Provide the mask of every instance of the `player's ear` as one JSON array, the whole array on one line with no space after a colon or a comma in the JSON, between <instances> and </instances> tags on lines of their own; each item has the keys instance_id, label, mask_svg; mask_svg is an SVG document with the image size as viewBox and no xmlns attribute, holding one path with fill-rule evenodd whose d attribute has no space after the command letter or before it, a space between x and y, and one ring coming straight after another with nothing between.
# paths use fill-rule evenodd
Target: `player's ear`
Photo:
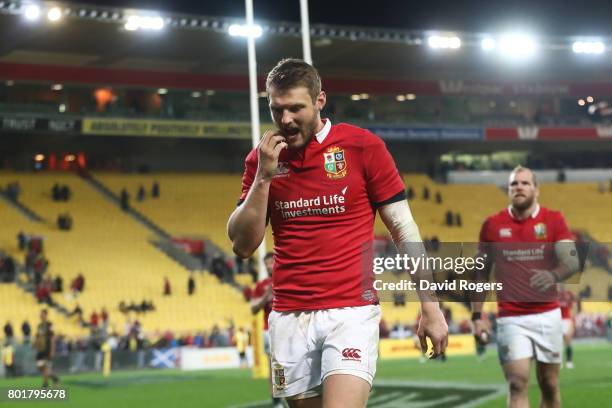
<instances>
[{"instance_id":1,"label":"player's ear","mask_svg":"<svg viewBox=\"0 0 612 408\"><path fill-rule=\"evenodd\" d=\"M318 111L324 110L323 109L326 103L326 93L323 91L321 91L317 97L315 101L315 106Z\"/></svg>"}]
</instances>

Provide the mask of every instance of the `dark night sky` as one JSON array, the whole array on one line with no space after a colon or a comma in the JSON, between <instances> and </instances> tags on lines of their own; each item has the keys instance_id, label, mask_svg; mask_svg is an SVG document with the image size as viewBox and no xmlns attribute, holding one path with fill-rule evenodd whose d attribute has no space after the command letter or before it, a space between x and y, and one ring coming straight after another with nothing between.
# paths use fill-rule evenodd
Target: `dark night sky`
<instances>
[{"instance_id":1,"label":"dark night sky","mask_svg":"<svg viewBox=\"0 0 612 408\"><path fill-rule=\"evenodd\" d=\"M612 35L612 1L542 0L488 0L438 0L404 1L314 0L310 0L310 23L319 23L413 29L439 29L495 32L513 27L519 27L541 35ZM207 15L244 17L244 0L176 0L172 1L150 0L81 0L86 3L127 7L132 7ZM255 18L270 20L299 21L299 0L254 0Z\"/></svg>"}]
</instances>

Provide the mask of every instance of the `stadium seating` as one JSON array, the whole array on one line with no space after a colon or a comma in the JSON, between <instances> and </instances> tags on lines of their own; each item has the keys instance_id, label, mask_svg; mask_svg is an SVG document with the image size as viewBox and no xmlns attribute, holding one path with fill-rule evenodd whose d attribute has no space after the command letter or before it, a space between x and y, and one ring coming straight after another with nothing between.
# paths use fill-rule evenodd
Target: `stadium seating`
<instances>
[{"instance_id":1,"label":"stadium seating","mask_svg":"<svg viewBox=\"0 0 612 408\"><path fill-rule=\"evenodd\" d=\"M158 312L138 316L145 331L156 329L199 330L209 328L216 324L227 325L231 317L237 325L250 325L250 315L246 302L242 301L239 292L209 276L199 279L196 294L188 298L179 294L186 292L188 274L185 269L149 244L151 233L77 176L66 173L47 173L43 174L0 174L0 186L15 179L19 181L22 191L20 201L46 219L44 223L35 225L15 212L9 216L11 228L3 228L0 233L2 245L21 258L16 252L16 235L19 230L44 236L44 251L50 262L49 272L51 276L62 275L64 282L65 290L63 295L55 295L53 299L71 311L77 303L83 308L85 320L93 310L99 312L103 306L109 311L111 326L120 331L124 322L117 308L120 301L140 303L144 299L150 300L157 306ZM66 202L53 202L50 197L51 186L56 182L69 185L72 191L72 198ZM86 281L84 292L76 300L70 296L68 286L80 271L84 274ZM69 212L75 221L71 232L60 231L54 224L57 214ZM168 298L162 298L163 279L166 275L171 282L174 295ZM174 317L179 314L185 317L179 320Z\"/></svg>"},{"instance_id":2,"label":"stadium seating","mask_svg":"<svg viewBox=\"0 0 612 408\"><path fill-rule=\"evenodd\" d=\"M0 325L3 326L6 322L10 321L13 327L15 336L21 339L21 326L24 321L28 321L32 330L32 335L35 335L37 323L40 321L39 316L42 309L49 310L49 320L53 323L55 331L71 338L79 337L87 334L87 331L75 324L73 320L57 312L53 309L37 303L32 295L13 284L0 284ZM5 335L2 332L0 336Z\"/></svg>"},{"instance_id":3,"label":"stadium seating","mask_svg":"<svg viewBox=\"0 0 612 408\"><path fill-rule=\"evenodd\" d=\"M164 173L152 175L130 175L106 173L97 173L95 176L118 195L123 188L128 190L130 197L130 205L162 227L173 236L194 236L207 237L227 253L231 254L231 243L227 237L226 228L228 218L235 206L241 191L241 175L207 174L181 174ZM151 199L151 187L154 181L159 182L161 193L159 199ZM137 191L141 185L146 189L146 198L140 202L136 200ZM267 245L269 251L272 247L272 235L268 227Z\"/></svg>"},{"instance_id":4,"label":"stadium seating","mask_svg":"<svg viewBox=\"0 0 612 408\"><path fill-rule=\"evenodd\" d=\"M562 211L566 218L569 226L573 229L582 229L587 231L599 242L612 243L612 230L609 225L612 225L612 195L608 194L599 194L597 183L549 183L540 186L541 197L541 201L545 206Z\"/></svg>"}]
</instances>

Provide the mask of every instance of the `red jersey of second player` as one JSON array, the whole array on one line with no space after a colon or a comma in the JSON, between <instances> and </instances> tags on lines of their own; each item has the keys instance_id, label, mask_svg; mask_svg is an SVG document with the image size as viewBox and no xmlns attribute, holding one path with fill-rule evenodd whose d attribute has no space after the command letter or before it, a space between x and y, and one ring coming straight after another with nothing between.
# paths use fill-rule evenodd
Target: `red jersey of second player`
<instances>
[{"instance_id":1,"label":"red jersey of second player","mask_svg":"<svg viewBox=\"0 0 612 408\"><path fill-rule=\"evenodd\" d=\"M535 270L551 270L556 266L557 262L554 250L554 243L563 240L573 240L573 236L560 212L547 209L538 205L532 216L524 220L519 220L513 216L510 207L488 218L482 226L480 234L480 242L485 243L482 248L493 258L495 265L496 281L503 283L503 290L497 292L499 316L521 315L545 312L559 307L556 290L556 284L543 294L530 286L530 279Z\"/></svg>"},{"instance_id":2,"label":"red jersey of second player","mask_svg":"<svg viewBox=\"0 0 612 408\"><path fill-rule=\"evenodd\" d=\"M268 287L268 286L272 285L272 278L267 278L257 283L256 288L255 286L253 297L256 298L261 298L265 293ZM263 307L264 313L264 330L268 330L268 318L272 308L271 302L267 302Z\"/></svg>"},{"instance_id":3,"label":"red jersey of second player","mask_svg":"<svg viewBox=\"0 0 612 408\"><path fill-rule=\"evenodd\" d=\"M404 192L404 185L393 160L381 139L367 130L346 124L333 125L326 119L323 129L313 137L306 147L298 151L283 149L280 154L277 173L271 183L268 202L268 214L273 231L275 259L273 273L274 311L313 310L366 305L377 302L377 297L372 285L374 279L371 258L376 204L390 202ZM246 198L257 171L257 150L253 149L247 157L243 179L241 201Z\"/></svg>"},{"instance_id":4,"label":"red jersey of second player","mask_svg":"<svg viewBox=\"0 0 612 408\"><path fill-rule=\"evenodd\" d=\"M564 319L572 319L572 310L575 300L575 295L571 292L566 290L559 293L559 303L561 310L563 320Z\"/></svg>"}]
</instances>

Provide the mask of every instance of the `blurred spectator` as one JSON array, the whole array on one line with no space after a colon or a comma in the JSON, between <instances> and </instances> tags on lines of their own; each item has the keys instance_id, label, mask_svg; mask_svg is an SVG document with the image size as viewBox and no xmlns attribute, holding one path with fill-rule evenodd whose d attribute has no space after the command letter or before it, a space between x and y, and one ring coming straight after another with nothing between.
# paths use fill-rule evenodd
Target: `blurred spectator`
<instances>
[{"instance_id":1,"label":"blurred spectator","mask_svg":"<svg viewBox=\"0 0 612 408\"><path fill-rule=\"evenodd\" d=\"M439 250L440 246L440 241L438 237L437 236L433 236L430 241L431 249L432 251L436 252Z\"/></svg>"},{"instance_id":2,"label":"blurred spectator","mask_svg":"<svg viewBox=\"0 0 612 408\"><path fill-rule=\"evenodd\" d=\"M23 231L19 231L17 235L17 237L18 247L20 251L24 250L26 247L27 242L27 238Z\"/></svg>"},{"instance_id":3,"label":"blurred spectator","mask_svg":"<svg viewBox=\"0 0 612 408\"><path fill-rule=\"evenodd\" d=\"M14 335L13 327L9 320L7 321L3 328L5 337L8 340L12 340L12 339Z\"/></svg>"},{"instance_id":4,"label":"blurred spectator","mask_svg":"<svg viewBox=\"0 0 612 408\"><path fill-rule=\"evenodd\" d=\"M408 326L403 325L398 321L396 321L396 322L393 326L389 335L390 338L397 339L404 339L409 337L413 334L412 333Z\"/></svg>"},{"instance_id":5,"label":"blurred spectator","mask_svg":"<svg viewBox=\"0 0 612 408\"><path fill-rule=\"evenodd\" d=\"M124 187L121 191L120 196L120 201L121 209L125 211L129 210L129 194L125 188Z\"/></svg>"},{"instance_id":6,"label":"blurred spectator","mask_svg":"<svg viewBox=\"0 0 612 408\"><path fill-rule=\"evenodd\" d=\"M228 266L223 257L219 252L214 257L212 261L211 268L212 273L220 280L225 282L231 278L231 272L228 267Z\"/></svg>"},{"instance_id":7,"label":"blurred spectator","mask_svg":"<svg viewBox=\"0 0 612 408\"><path fill-rule=\"evenodd\" d=\"M455 218L455 224L456 226L461 227L462 225L462 218L460 213L456 213Z\"/></svg>"},{"instance_id":8,"label":"blurred spectator","mask_svg":"<svg viewBox=\"0 0 612 408\"><path fill-rule=\"evenodd\" d=\"M141 202L144 200L145 196L145 189L143 185L140 185L137 192L137 201Z\"/></svg>"},{"instance_id":9,"label":"blurred spectator","mask_svg":"<svg viewBox=\"0 0 612 408\"><path fill-rule=\"evenodd\" d=\"M5 192L8 198L13 201L17 202L20 194L20 186L19 182L15 181L15 182L8 183Z\"/></svg>"},{"instance_id":10,"label":"blurred spectator","mask_svg":"<svg viewBox=\"0 0 612 408\"><path fill-rule=\"evenodd\" d=\"M61 276L59 275L57 275L53 282L53 292L63 292L63 280Z\"/></svg>"},{"instance_id":11,"label":"blurred spectator","mask_svg":"<svg viewBox=\"0 0 612 408\"><path fill-rule=\"evenodd\" d=\"M143 300L143 311L154 311L156 310L155 305L154 305L152 300L147 302L146 300Z\"/></svg>"},{"instance_id":12,"label":"blurred spectator","mask_svg":"<svg viewBox=\"0 0 612 408\"><path fill-rule=\"evenodd\" d=\"M70 312L68 314L69 317L75 316L76 320L79 325L84 325L83 317L83 313L81 308L79 304L77 303L74 309Z\"/></svg>"},{"instance_id":13,"label":"blurred spectator","mask_svg":"<svg viewBox=\"0 0 612 408\"><path fill-rule=\"evenodd\" d=\"M189 276L188 281L188 295L190 296L194 294L195 290L195 280L192 272Z\"/></svg>"},{"instance_id":14,"label":"blurred spectator","mask_svg":"<svg viewBox=\"0 0 612 408\"><path fill-rule=\"evenodd\" d=\"M453 215L451 211L449 209L445 214L445 222L446 226L453 226Z\"/></svg>"},{"instance_id":15,"label":"blurred spectator","mask_svg":"<svg viewBox=\"0 0 612 408\"><path fill-rule=\"evenodd\" d=\"M415 194L414 190L411 186L409 187L408 188L406 194L407 194L407 198L409 201L414 199Z\"/></svg>"},{"instance_id":16,"label":"blurred spectator","mask_svg":"<svg viewBox=\"0 0 612 408\"><path fill-rule=\"evenodd\" d=\"M69 200L71 196L71 191L68 185L63 185L60 190L60 199L63 201L69 201Z\"/></svg>"},{"instance_id":17,"label":"blurred spectator","mask_svg":"<svg viewBox=\"0 0 612 408\"><path fill-rule=\"evenodd\" d=\"M60 201L61 194L59 185L56 181L52 187L51 192L52 190L52 199L55 201Z\"/></svg>"},{"instance_id":18,"label":"blurred spectator","mask_svg":"<svg viewBox=\"0 0 612 408\"><path fill-rule=\"evenodd\" d=\"M584 289L579 292L579 298L583 299L590 298L592 293L592 289L590 285L587 285Z\"/></svg>"},{"instance_id":19,"label":"blurred spectator","mask_svg":"<svg viewBox=\"0 0 612 408\"><path fill-rule=\"evenodd\" d=\"M69 230L72 228L73 222L72 216L68 213L63 213L58 215L57 221L57 225L60 230Z\"/></svg>"},{"instance_id":20,"label":"blurred spectator","mask_svg":"<svg viewBox=\"0 0 612 408\"><path fill-rule=\"evenodd\" d=\"M51 286L50 281L46 281L41 283L38 287L36 291L36 297L39 303L44 303L50 306L52 305L51 292Z\"/></svg>"},{"instance_id":21,"label":"blurred spectator","mask_svg":"<svg viewBox=\"0 0 612 408\"><path fill-rule=\"evenodd\" d=\"M5 369L5 377L8 378L16 377L15 365L14 360L14 348L10 340L8 338L1 350L0 354L2 358L1 359Z\"/></svg>"},{"instance_id":22,"label":"blurred spectator","mask_svg":"<svg viewBox=\"0 0 612 408\"><path fill-rule=\"evenodd\" d=\"M23 338L23 340L24 344L28 344L30 340L31 332L31 327L28 321L26 320L25 320L22 325L21 327Z\"/></svg>"},{"instance_id":23,"label":"blurred spectator","mask_svg":"<svg viewBox=\"0 0 612 408\"><path fill-rule=\"evenodd\" d=\"M73 296L78 296L78 294L83 292L85 283L85 278L82 273L83 272L79 272L78 276L72 281L71 286L71 290L73 294Z\"/></svg>"},{"instance_id":24,"label":"blurred spectator","mask_svg":"<svg viewBox=\"0 0 612 408\"><path fill-rule=\"evenodd\" d=\"M557 182L560 183L565 183L567 177L565 171L562 169L558 171L557 176Z\"/></svg>"},{"instance_id":25,"label":"blurred spectator","mask_svg":"<svg viewBox=\"0 0 612 408\"><path fill-rule=\"evenodd\" d=\"M98 327L99 323L99 318L98 314L94 311L93 311L90 316L89 324L92 329L94 329Z\"/></svg>"},{"instance_id":26,"label":"blurred spectator","mask_svg":"<svg viewBox=\"0 0 612 408\"><path fill-rule=\"evenodd\" d=\"M156 181L154 181L151 192L151 196L154 198L159 198L160 194L160 187L158 182Z\"/></svg>"},{"instance_id":27,"label":"blurred spectator","mask_svg":"<svg viewBox=\"0 0 612 408\"><path fill-rule=\"evenodd\" d=\"M442 204L442 202L443 202L441 193L438 190L435 195L435 200L436 204Z\"/></svg>"},{"instance_id":28,"label":"blurred spectator","mask_svg":"<svg viewBox=\"0 0 612 408\"><path fill-rule=\"evenodd\" d=\"M429 200L430 195L430 191L428 187L426 186L424 186L423 189L423 200Z\"/></svg>"},{"instance_id":29,"label":"blurred spectator","mask_svg":"<svg viewBox=\"0 0 612 408\"><path fill-rule=\"evenodd\" d=\"M244 259L238 256L235 256L236 273L238 274L242 274L244 271Z\"/></svg>"},{"instance_id":30,"label":"blurred spectator","mask_svg":"<svg viewBox=\"0 0 612 408\"><path fill-rule=\"evenodd\" d=\"M602 194L606 193L605 192L605 186L604 181L599 181L598 186L598 192Z\"/></svg>"},{"instance_id":31,"label":"blurred spectator","mask_svg":"<svg viewBox=\"0 0 612 408\"><path fill-rule=\"evenodd\" d=\"M247 262L247 272L251 275L253 283L257 282L258 280L258 270L256 266L256 262L254 257L250 257Z\"/></svg>"},{"instance_id":32,"label":"blurred spectator","mask_svg":"<svg viewBox=\"0 0 612 408\"><path fill-rule=\"evenodd\" d=\"M240 368L248 368L248 363L246 355L246 351L248 346L249 341L249 337L247 332L241 326L236 333L235 338L235 342L237 351L239 355L240 364Z\"/></svg>"},{"instance_id":33,"label":"blurred spectator","mask_svg":"<svg viewBox=\"0 0 612 408\"><path fill-rule=\"evenodd\" d=\"M212 330L210 335L209 340L210 347L226 347L230 345L230 336L227 332L223 334L218 326L219 325L215 325Z\"/></svg>"},{"instance_id":34,"label":"blurred spectator","mask_svg":"<svg viewBox=\"0 0 612 408\"><path fill-rule=\"evenodd\" d=\"M0 282L14 282L16 275L16 269L14 261L12 257L4 255L0 253Z\"/></svg>"},{"instance_id":35,"label":"blurred spectator","mask_svg":"<svg viewBox=\"0 0 612 408\"><path fill-rule=\"evenodd\" d=\"M128 308L125 302L126 301L120 301L118 308L121 313L126 314L129 312Z\"/></svg>"},{"instance_id":36,"label":"blurred spectator","mask_svg":"<svg viewBox=\"0 0 612 408\"><path fill-rule=\"evenodd\" d=\"M108 326L108 323L109 315L107 310L104 306L101 310L100 317L102 325L102 326L105 330Z\"/></svg>"},{"instance_id":37,"label":"blurred spectator","mask_svg":"<svg viewBox=\"0 0 612 408\"><path fill-rule=\"evenodd\" d=\"M171 294L171 285L169 279L166 277L164 277L163 295L166 296L170 296Z\"/></svg>"},{"instance_id":38,"label":"blurred spectator","mask_svg":"<svg viewBox=\"0 0 612 408\"><path fill-rule=\"evenodd\" d=\"M405 294L402 292L394 292L393 295L394 302L394 306L405 306L406 302L405 301Z\"/></svg>"}]
</instances>

